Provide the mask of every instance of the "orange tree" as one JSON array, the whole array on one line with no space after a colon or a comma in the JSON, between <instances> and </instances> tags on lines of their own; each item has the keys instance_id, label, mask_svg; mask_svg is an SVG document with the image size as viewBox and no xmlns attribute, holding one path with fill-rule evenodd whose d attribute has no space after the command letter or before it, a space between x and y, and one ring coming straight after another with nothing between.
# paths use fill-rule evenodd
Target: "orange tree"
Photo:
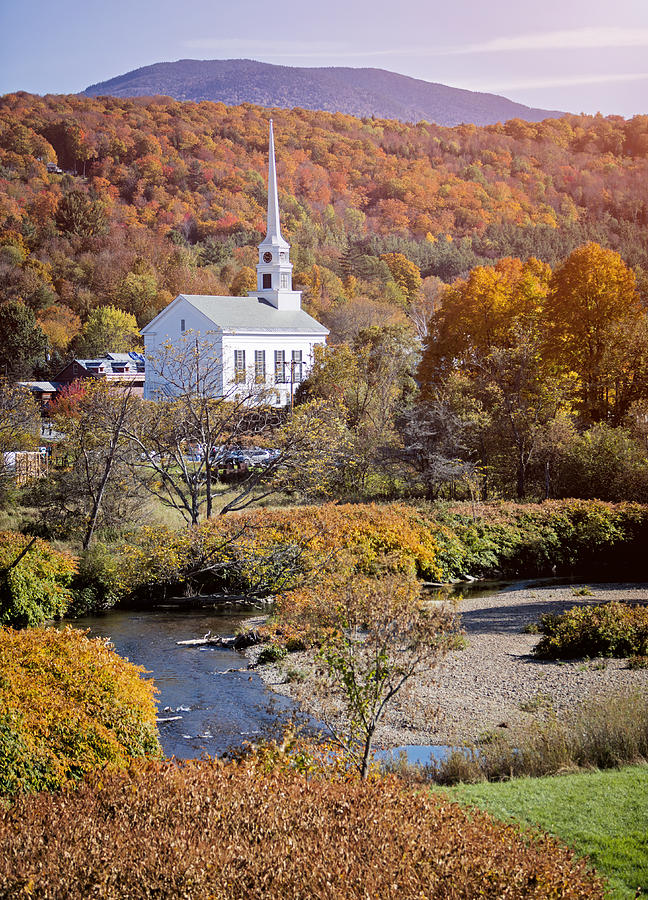
<instances>
[{"instance_id":1,"label":"orange tree","mask_svg":"<svg viewBox=\"0 0 648 900\"><path fill-rule=\"evenodd\" d=\"M462 378L461 405L453 405L451 412L463 426L455 430L467 439L454 448L454 454L466 462L479 463L483 470L494 469L502 480L514 481L519 498L526 494L528 468L537 450L543 430L568 405L570 384L567 378L549 377L542 354L543 311L549 287L550 268L536 259L526 260L505 259L490 267L479 267L444 292L438 314L434 318L419 370L421 401L408 423L410 432L421 432L434 416L434 409L451 396L448 387ZM443 449L444 458L452 459L452 448L441 448L440 440L427 443L431 464ZM466 409L473 411L466 419ZM449 467L451 477L456 467Z\"/></svg>"}]
</instances>

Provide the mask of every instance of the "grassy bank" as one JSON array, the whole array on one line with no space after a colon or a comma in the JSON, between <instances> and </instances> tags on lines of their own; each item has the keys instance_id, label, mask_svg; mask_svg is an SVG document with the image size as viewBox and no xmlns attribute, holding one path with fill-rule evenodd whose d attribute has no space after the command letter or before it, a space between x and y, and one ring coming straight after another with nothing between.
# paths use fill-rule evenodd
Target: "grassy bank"
<instances>
[{"instance_id":1,"label":"grassy bank","mask_svg":"<svg viewBox=\"0 0 648 900\"><path fill-rule=\"evenodd\" d=\"M495 817L504 820L512 819L527 826L537 827L557 837L581 855L587 855L598 872L607 876L610 883L610 896L618 900L635 897L637 888L648 894L648 765L544 778L521 778L499 783L461 784L448 791L452 798L488 811Z\"/></svg>"}]
</instances>

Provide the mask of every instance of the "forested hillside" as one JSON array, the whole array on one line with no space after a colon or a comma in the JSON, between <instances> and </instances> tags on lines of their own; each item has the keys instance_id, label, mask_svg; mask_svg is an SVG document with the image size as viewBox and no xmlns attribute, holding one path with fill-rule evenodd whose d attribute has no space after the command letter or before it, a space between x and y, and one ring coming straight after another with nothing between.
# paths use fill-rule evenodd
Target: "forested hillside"
<instances>
[{"instance_id":1,"label":"forested hillside","mask_svg":"<svg viewBox=\"0 0 648 900\"><path fill-rule=\"evenodd\" d=\"M97 308L116 307L144 324L179 292L239 294L254 286L255 249L265 230L268 117L274 115L283 230L292 244L296 286L304 289L306 306L331 326L335 338L348 336L356 326L397 320L417 300L424 320L441 284L504 256L535 257L554 266L588 239L618 251L630 266L648 270L648 117L568 117L531 124L517 120L490 127L415 125L300 110L266 110L247 105L228 107L221 104L51 95L42 97L20 93L0 98L0 261L2 301L22 301L17 317L33 313L49 340L53 368ZM16 304L11 304L13 333L16 328Z\"/></svg>"},{"instance_id":2,"label":"forested hillside","mask_svg":"<svg viewBox=\"0 0 648 900\"><path fill-rule=\"evenodd\" d=\"M268 107L301 108L345 113L356 116L376 116L409 122L428 121L450 126L466 123L485 125L516 117L529 121L539 121L552 115L563 115L557 111L535 109L494 94L464 90L409 77L381 69L372 68L280 66L248 59L210 60L185 59L172 62L163 62L143 67L89 87L83 92L89 96L148 97L164 94L177 100L212 101L234 105L246 102Z\"/></svg>"}]
</instances>

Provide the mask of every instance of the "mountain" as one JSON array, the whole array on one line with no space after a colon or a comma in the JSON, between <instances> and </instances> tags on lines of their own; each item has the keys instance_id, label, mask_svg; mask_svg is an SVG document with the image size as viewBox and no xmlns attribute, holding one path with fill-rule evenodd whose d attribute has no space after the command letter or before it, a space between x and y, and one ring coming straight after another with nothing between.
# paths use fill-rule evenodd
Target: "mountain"
<instances>
[{"instance_id":1,"label":"mountain","mask_svg":"<svg viewBox=\"0 0 648 900\"><path fill-rule=\"evenodd\" d=\"M563 116L559 111L530 108L497 95L458 89L405 76L380 69L336 67L320 68L303 68L273 65L252 60L185 60L153 64L87 87L82 93L88 96L108 95L122 97L165 95L181 101L213 101L233 105L248 103L266 107L300 108L344 113L360 117L377 117L412 122L423 120L449 126L467 123L486 125L517 118L532 122Z\"/></svg>"}]
</instances>

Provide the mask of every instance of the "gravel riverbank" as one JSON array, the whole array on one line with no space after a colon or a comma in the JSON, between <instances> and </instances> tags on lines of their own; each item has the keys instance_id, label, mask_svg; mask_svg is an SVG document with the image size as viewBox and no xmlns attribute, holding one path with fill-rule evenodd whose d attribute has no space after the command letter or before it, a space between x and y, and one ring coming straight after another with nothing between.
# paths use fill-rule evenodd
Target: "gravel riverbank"
<instances>
[{"instance_id":1,"label":"gravel riverbank","mask_svg":"<svg viewBox=\"0 0 648 900\"><path fill-rule=\"evenodd\" d=\"M626 660L601 659L566 662L538 661L530 654L539 637L522 632L525 626L538 620L541 614L560 612L576 604L598 603L614 599L648 602L648 584L588 584L591 596L577 595L578 585L554 585L519 582L500 591L482 596L468 596L459 601L458 610L467 641L465 649L451 652L438 669L421 678L407 695L395 698L377 734L377 744L388 747L410 744L455 744L476 739L486 731L514 726L525 721L539 704L550 703L559 711L575 706L589 696L633 688L647 690L648 670L629 670ZM257 671L274 691L290 696L296 693L295 683L286 680L287 670L308 672L308 654L291 654L278 666L262 666ZM312 705L307 710L317 719L318 709Z\"/></svg>"}]
</instances>

